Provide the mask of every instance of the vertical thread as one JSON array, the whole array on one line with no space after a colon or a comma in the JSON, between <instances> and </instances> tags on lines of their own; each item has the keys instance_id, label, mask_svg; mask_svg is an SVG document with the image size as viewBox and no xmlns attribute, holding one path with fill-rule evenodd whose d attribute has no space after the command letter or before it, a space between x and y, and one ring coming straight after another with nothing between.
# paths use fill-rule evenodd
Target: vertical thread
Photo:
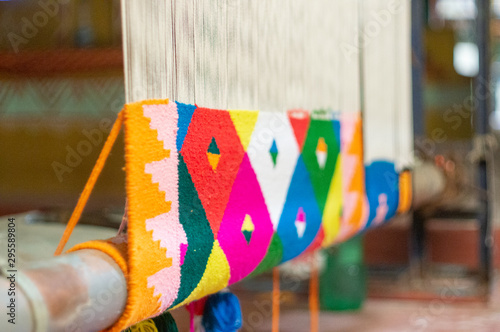
<instances>
[{"instance_id":1,"label":"vertical thread","mask_svg":"<svg viewBox=\"0 0 500 332\"><path fill-rule=\"evenodd\" d=\"M316 258L312 255L311 262L311 271L309 293L309 299L310 321L310 332L317 332L319 329L319 312L318 289L318 281L319 277L318 274L318 270L316 262Z\"/></svg>"},{"instance_id":2,"label":"vertical thread","mask_svg":"<svg viewBox=\"0 0 500 332\"><path fill-rule=\"evenodd\" d=\"M124 212L121 223L120 224L119 229L117 233L117 236L121 235L124 232L125 228L128 224L128 199L126 199L125 203L125 207Z\"/></svg>"},{"instance_id":3,"label":"vertical thread","mask_svg":"<svg viewBox=\"0 0 500 332\"><path fill-rule=\"evenodd\" d=\"M280 283L279 268L274 266L273 271L273 280L272 303L272 332L279 332L280 309Z\"/></svg>"}]
</instances>

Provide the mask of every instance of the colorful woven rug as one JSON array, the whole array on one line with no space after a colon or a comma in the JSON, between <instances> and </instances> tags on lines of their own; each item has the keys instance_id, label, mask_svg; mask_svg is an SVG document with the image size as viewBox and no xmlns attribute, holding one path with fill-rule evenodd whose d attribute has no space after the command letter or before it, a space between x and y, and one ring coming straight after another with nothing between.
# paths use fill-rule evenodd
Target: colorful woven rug
<instances>
[{"instance_id":1,"label":"colorful woven rug","mask_svg":"<svg viewBox=\"0 0 500 332\"><path fill-rule=\"evenodd\" d=\"M216 110L164 100L150 100L126 105L122 114L125 126L126 180L128 207L128 234L105 241L92 241L75 246L71 251L87 248L102 250L114 258L123 270L128 282L128 302L123 315L109 331L120 331L140 321L214 293L250 275L261 272L301 254L340 242L371 226L378 225L409 208L411 197L411 181L408 172L397 174L392 161L380 160L366 167L363 163L362 125L360 114L340 114L324 111L293 110L282 113L236 110Z\"/></svg>"}]
</instances>

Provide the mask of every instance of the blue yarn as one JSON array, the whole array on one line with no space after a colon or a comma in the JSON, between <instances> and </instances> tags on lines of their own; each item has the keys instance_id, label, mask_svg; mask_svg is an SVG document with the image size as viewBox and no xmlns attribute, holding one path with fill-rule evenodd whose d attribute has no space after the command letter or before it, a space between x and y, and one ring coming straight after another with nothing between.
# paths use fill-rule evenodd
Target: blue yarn
<instances>
[{"instance_id":1,"label":"blue yarn","mask_svg":"<svg viewBox=\"0 0 500 332\"><path fill-rule=\"evenodd\" d=\"M283 211L278 224L277 233L282 242L283 250L282 262L290 260L300 255L311 243L316 236L321 226L322 217L311 180L310 174L307 169L302 154L297 161L296 167L292 177ZM300 239L299 237L295 223L299 208L302 208L306 216L306 227L303 235Z\"/></svg>"},{"instance_id":2,"label":"blue yarn","mask_svg":"<svg viewBox=\"0 0 500 332\"><path fill-rule=\"evenodd\" d=\"M182 103L176 102L179 116L178 121L178 129L176 141L176 145L177 151L181 151L184 140L187 134L188 129L191 119L196 108L196 106Z\"/></svg>"},{"instance_id":3,"label":"blue yarn","mask_svg":"<svg viewBox=\"0 0 500 332\"><path fill-rule=\"evenodd\" d=\"M341 142L340 134L340 130L341 124L340 120L336 119L335 118L332 122L334 130L335 137L337 142Z\"/></svg>"},{"instance_id":4,"label":"blue yarn","mask_svg":"<svg viewBox=\"0 0 500 332\"><path fill-rule=\"evenodd\" d=\"M242 327L242 314L240 304L238 299L233 293L218 293L208 297L205 307L202 322L203 326L207 332L233 332Z\"/></svg>"},{"instance_id":5,"label":"blue yarn","mask_svg":"<svg viewBox=\"0 0 500 332\"><path fill-rule=\"evenodd\" d=\"M366 192L370 208L369 216L367 225L367 229L371 225L376 215L377 209L379 206L379 195L386 194L388 211L385 220L392 218L396 213L399 201L399 175L395 169L394 163L387 161L376 161L365 168Z\"/></svg>"}]
</instances>

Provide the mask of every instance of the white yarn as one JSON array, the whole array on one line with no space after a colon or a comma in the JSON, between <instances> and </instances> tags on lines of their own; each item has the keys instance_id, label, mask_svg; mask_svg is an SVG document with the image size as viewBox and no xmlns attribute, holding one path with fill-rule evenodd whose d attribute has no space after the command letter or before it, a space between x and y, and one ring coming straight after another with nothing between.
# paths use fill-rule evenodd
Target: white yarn
<instances>
[{"instance_id":1,"label":"white yarn","mask_svg":"<svg viewBox=\"0 0 500 332\"><path fill-rule=\"evenodd\" d=\"M127 102L154 98L161 99L170 98L182 102L220 109L257 109L265 111L278 112L299 108L310 110L321 109L352 113L362 111L364 119L365 162L382 159L396 161L399 168L411 165L413 152L411 102L410 0L270 0L266 1L242 0L122 0L123 44L124 53L126 98ZM391 12L394 6L400 9Z\"/></svg>"}]
</instances>

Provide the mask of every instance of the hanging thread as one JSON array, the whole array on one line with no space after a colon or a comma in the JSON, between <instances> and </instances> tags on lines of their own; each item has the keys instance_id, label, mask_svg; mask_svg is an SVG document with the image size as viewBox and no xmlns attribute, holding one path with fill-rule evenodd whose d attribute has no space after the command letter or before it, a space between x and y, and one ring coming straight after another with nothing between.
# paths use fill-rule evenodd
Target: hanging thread
<instances>
[{"instance_id":1,"label":"hanging thread","mask_svg":"<svg viewBox=\"0 0 500 332\"><path fill-rule=\"evenodd\" d=\"M310 321L310 332L318 332L319 328L319 311L318 288L318 279L319 279L317 263L316 262L316 258L312 255L311 262L311 271L309 293L309 299Z\"/></svg>"},{"instance_id":2,"label":"hanging thread","mask_svg":"<svg viewBox=\"0 0 500 332\"><path fill-rule=\"evenodd\" d=\"M280 309L280 282L279 269L280 268L277 267L273 268L273 280L272 303L272 332L279 332Z\"/></svg>"},{"instance_id":3,"label":"hanging thread","mask_svg":"<svg viewBox=\"0 0 500 332\"><path fill-rule=\"evenodd\" d=\"M119 229L117 233L117 236L123 233L128 223L128 200L126 199L125 203L125 207L124 212L121 223L120 224Z\"/></svg>"},{"instance_id":4,"label":"hanging thread","mask_svg":"<svg viewBox=\"0 0 500 332\"><path fill-rule=\"evenodd\" d=\"M123 123L123 117L124 119L123 110L118 115L117 119L114 124L98 158L94 167L74 210L70 218L63 234L54 254L56 256L61 254L73 231L80 218L91 193L109 155L119 133Z\"/></svg>"}]
</instances>

